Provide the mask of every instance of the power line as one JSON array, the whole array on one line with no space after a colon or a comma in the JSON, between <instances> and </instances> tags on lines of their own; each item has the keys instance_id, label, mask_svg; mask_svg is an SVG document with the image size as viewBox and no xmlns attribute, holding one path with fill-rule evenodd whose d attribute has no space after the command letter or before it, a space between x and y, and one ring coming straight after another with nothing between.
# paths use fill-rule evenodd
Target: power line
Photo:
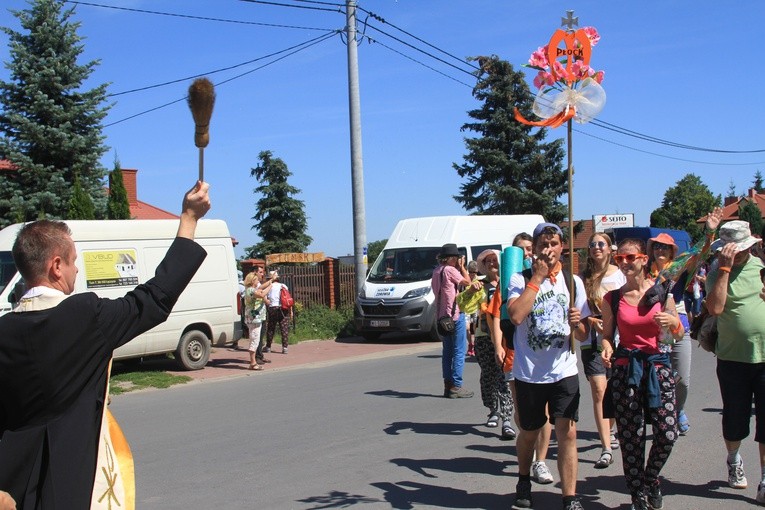
<instances>
[{"instance_id":1,"label":"power line","mask_svg":"<svg viewBox=\"0 0 765 510\"><path fill-rule=\"evenodd\" d=\"M113 97L160 87L204 76L207 76L237 68L287 52L299 47L321 39L329 35L335 35L340 30L333 30L331 34L325 34L282 50L244 62L230 66L214 70L156 84L128 90L107 95L107 97Z\"/></svg>"},{"instance_id":2,"label":"power line","mask_svg":"<svg viewBox=\"0 0 765 510\"><path fill-rule=\"evenodd\" d=\"M303 6L299 5L280 3L282 2L277 2L261 0L239 0L242 1L257 4L277 6L320 11L331 12L342 12L342 6L338 4L328 4L331 5L336 5L339 7L337 9L333 9L318 7ZM322 3L320 2L311 2L314 3Z\"/></svg>"},{"instance_id":3,"label":"power line","mask_svg":"<svg viewBox=\"0 0 765 510\"><path fill-rule=\"evenodd\" d=\"M137 13L190 19L247 25L261 26L279 28L285 28L307 30L318 30L329 31L332 29L278 24L217 18L165 12L115 6L86 2L75 0L65 0L66 3L102 8L125 11Z\"/></svg>"},{"instance_id":4,"label":"power line","mask_svg":"<svg viewBox=\"0 0 765 510\"><path fill-rule=\"evenodd\" d=\"M333 33L324 35L303 44L301 47L274 60L253 69L217 83L216 87L242 77L269 66L288 57L326 40L336 35L339 31ZM104 125L104 128L109 127L146 114L186 100L187 96L183 97L164 104L115 121Z\"/></svg>"}]
</instances>

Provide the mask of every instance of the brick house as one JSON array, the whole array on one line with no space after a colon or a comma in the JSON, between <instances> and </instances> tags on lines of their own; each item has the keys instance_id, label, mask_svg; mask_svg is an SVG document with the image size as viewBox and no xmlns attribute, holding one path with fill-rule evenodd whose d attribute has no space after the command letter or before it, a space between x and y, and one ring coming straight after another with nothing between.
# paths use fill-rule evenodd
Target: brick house
<instances>
[{"instance_id":1,"label":"brick house","mask_svg":"<svg viewBox=\"0 0 765 510\"><path fill-rule=\"evenodd\" d=\"M756 188L750 188L746 196L740 197L737 196L725 197L723 207L723 215L722 222L740 219L738 215L740 207L744 205L744 202L752 202L758 207L761 212L762 218L765 219L765 194L757 193ZM696 220L696 223L703 224L706 222L707 215ZM761 232L752 232L753 235L760 236Z\"/></svg>"}]
</instances>

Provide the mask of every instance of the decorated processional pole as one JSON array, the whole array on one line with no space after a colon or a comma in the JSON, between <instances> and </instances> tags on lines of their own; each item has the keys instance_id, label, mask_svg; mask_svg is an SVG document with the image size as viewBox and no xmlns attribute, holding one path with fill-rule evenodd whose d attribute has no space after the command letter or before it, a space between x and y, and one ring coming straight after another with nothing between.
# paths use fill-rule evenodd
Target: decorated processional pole
<instances>
[{"instance_id":1,"label":"decorated processional pole","mask_svg":"<svg viewBox=\"0 0 765 510\"><path fill-rule=\"evenodd\" d=\"M586 123L595 118L605 105L606 95L600 84L604 76L604 71L596 71L589 66L592 48L601 39L595 27L573 28L578 26L578 18L573 15L574 11L569 10L566 17L561 18L561 25L567 29L556 29L545 48L541 47L531 55L527 67L537 70L538 74L534 79L534 84L538 89L533 106L533 113L542 119L538 121L526 120L516 107L513 114L517 121L527 125L554 128L567 124L568 216L569 278L567 284L569 289L574 289L573 210L573 180L574 168L573 161L572 122ZM575 349L574 334L572 329L570 345L573 353ZM570 290L570 306L574 307L574 291Z\"/></svg>"}]
</instances>

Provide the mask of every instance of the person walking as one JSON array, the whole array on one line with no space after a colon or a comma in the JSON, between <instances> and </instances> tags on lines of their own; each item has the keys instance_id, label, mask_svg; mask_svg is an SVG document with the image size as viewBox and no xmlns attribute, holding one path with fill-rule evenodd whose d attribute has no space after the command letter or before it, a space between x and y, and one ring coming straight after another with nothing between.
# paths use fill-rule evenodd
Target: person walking
<instances>
[{"instance_id":1,"label":"person walking","mask_svg":"<svg viewBox=\"0 0 765 510\"><path fill-rule=\"evenodd\" d=\"M570 347L572 334L579 342L587 337L587 325L581 319L590 315L583 284L579 276L572 276L576 289L569 290L560 260L563 234L559 227L551 223L541 223L534 228L533 239L535 258L528 281L523 273L512 274L508 296L508 307L510 319L516 326L514 338L515 354L513 368L517 398L516 405L519 411L520 430L516 442L518 455L519 475L514 503L516 508L532 508L532 502L530 474L535 444L540 431L546 421L553 420L558 443L558 467L560 474L564 510L578 510L583 508L576 494L576 483L578 467L576 440L576 422L578 418L579 393L577 357ZM570 306L572 291L574 296L574 307Z\"/></svg>"},{"instance_id":2,"label":"person walking","mask_svg":"<svg viewBox=\"0 0 765 510\"><path fill-rule=\"evenodd\" d=\"M472 284L464 264L464 259L459 252L456 244L448 243L443 245L437 257L439 263L433 271L431 282L432 289L436 298L436 320L451 316L454 326L452 331L438 331L442 344L442 373L444 384L444 397L451 398L471 398L474 393L464 388L463 383L463 375L464 361L467 347L465 314L460 311L456 301L459 286L469 287L468 292L476 292L482 288L480 281Z\"/></svg>"},{"instance_id":3,"label":"person walking","mask_svg":"<svg viewBox=\"0 0 765 510\"><path fill-rule=\"evenodd\" d=\"M614 421L603 417L603 403L607 382L611 375L610 369L604 366L600 353L603 334L603 323L601 311L604 294L625 284L626 280L624 275L612 262L611 238L606 234L598 232L591 235L588 244L588 254L585 267L581 274L588 300L588 305L592 314L587 319L590 331L589 338L581 343L581 357L585 375L589 383L592 397L594 418L601 445L601 455L594 465L595 469L605 469L613 463L613 448L618 447L618 443L611 433Z\"/></svg>"},{"instance_id":4,"label":"person walking","mask_svg":"<svg viewBox=\"0 0 765 510\"><path fill-rule=\"evenodd\" d=\"M602 309L603 331L601 358L605 367L613 369L611 380L613 409L621 448L624 474L632 502L632 510L662 509L663 504L659 474L668 459L678 435L675 404L675 386L669 354L659 349L665 329L676 340L683 338L684 328L676 312L673 297L662 294L663 286L655 285L648 272L648 258L642 239L625 239L620 243L614 259L627 280L622 287L605 295ZM649 421L652 425L653 439L647 460L645 456L646 426ZM619 343L617 348L614 337L617 326L619 333Z\"/></svg>"},{"instance_id":5,"label":"person walking","mask_svg":"<svg viewBox=\"0 0 765 510\"><path fill-rule=\"evenodd\" d=\"M282 308L281 299L281 289L287 286L279 281L279 275L277 271L270 271L269 278L272 282L267 297L268 304L267 309L266 344L263 352L271 352L272 344L277 324L279 327L283 354L288 354L289 338L289 328L293 313L292 307L287 312Z\"/></svg>"},{"instance_id":6,"label":"person walking","mask_svg":"<svg viewBox=\"0 0 765 510\"><path fill-rule=\"evenodd\" d=\"M492 428L502 425L500 438L504 440L514 440L517 434L511 423L513 410L513 403L503 369L505 351L502 333L498 326L501 306L501 293L496 293L499 283L499 250L488 249L481 252L476 259L479 272L484 275L483 286L485 297L482 313L480 317L480 326L477 330L475 348L476 356L480 369L480 385L482 402L489 411L486 426Z\"/></svg>"},{"instance_id":7,"label":"person walking","mask_svg":"<svg viewBox=\"0 0 765 510\"><path fill-rule=\"evenodd\" d=\"M749 436L751 411L753 401L756 427L754 440L758 443L761 475L755 498L758 503L765 504L765 303L759 296L762 287L761 272L764 266L760 259L751 255L749 249L762 240L752 237L748 222L736 220L723 224L719 230L719 242L723 246L706 279L706 305L710 314L717 317L718 338L715 353L717 357L716 371L723 405L722 420L722 432L727 454L728 486L737 489L748 488L743 462L739 452L742 440Z\"/></svg>"}]
</instances>

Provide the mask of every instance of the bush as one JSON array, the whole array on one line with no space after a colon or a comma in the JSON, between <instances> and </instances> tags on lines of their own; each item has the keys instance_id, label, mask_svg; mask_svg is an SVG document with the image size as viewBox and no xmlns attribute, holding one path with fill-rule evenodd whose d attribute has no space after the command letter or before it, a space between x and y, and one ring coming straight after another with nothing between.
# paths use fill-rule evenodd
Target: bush
<instances>
[{"instance_id":1,"label":"bush","mask_svg":"<svg viewBox=\"0 0 765 510\"><path fill-rule=\"evenodd\" d=\"M353 306L346 306L333 310L325 306L313 306L313 307L301 310L295 317L296 326L290 337L291 342L295 343L303 340L322 339L352 336L354 334L353 323Z\"/></svg>"}]
</instances>

